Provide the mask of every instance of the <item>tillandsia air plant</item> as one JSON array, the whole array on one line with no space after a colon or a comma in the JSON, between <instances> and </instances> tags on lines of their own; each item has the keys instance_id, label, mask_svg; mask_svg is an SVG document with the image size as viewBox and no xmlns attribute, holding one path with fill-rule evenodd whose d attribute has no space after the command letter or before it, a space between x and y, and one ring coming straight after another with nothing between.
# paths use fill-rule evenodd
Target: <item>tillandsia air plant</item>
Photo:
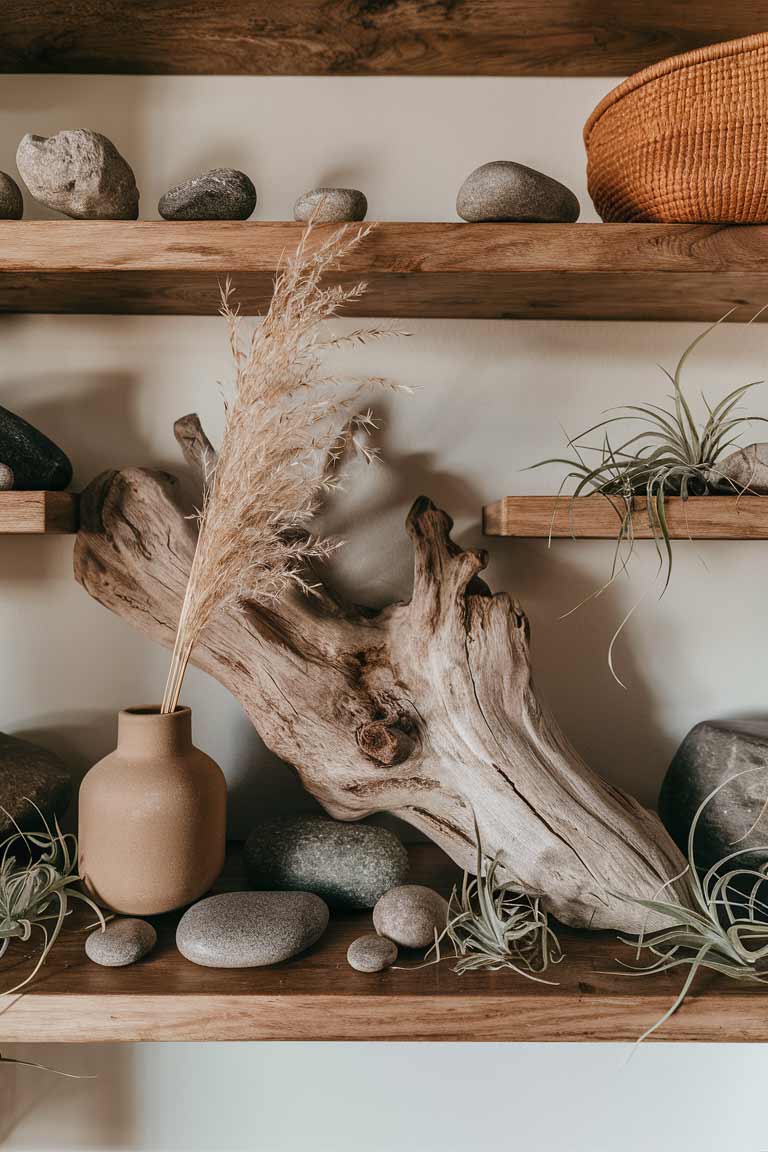
<instances>
[{"instance_id":1,"label":"tillandsia air plant","mask_svg":"<svg viewBox=\"0 0 768 1152\"><path fill-rule=\"evenodd\" d=\"M691 497L726 491L738 496L752 492L748 485L738 485L718 472L718 464L752 421L766 419L740 413L739 406L744 397L762 381L752 381L730 392L712 408L702 394L705 416L697 422L683 386L683 371L692 353L731 312L701 333L684 351L673 373L665 372L672 386L671 408L651 404L625 405L566 443L573 456L543 460L531 467L557 464L568 468L558 491L558 497L572 484L569 497L571 513L576 500L584 496L603 496L616 512L616 545L608 580L573 608L571 613L609 588L628 568L634 549L638 497L645 498L644 516L658 556L656 579L661 581L660 596L668 589L672 570L672 543L664 502L668 496ZM611 438L610 425L638 422L641 428L615 445ZM608 662L615 679L624 686L614 670L613 651L617 638L639 604L638 600L623 619L610 642ZM598 433L597 443L587 439Z\"/></svg>"},{"instance_id":2,"label":"tillandsia air plant","mask_svg":"<svg viewBox=\"0 0 768 1152\"><path fill-rule=\"evenodd\" d=\"M380 377L349 381L323 371L322 356L327 350L363 344L393 333L393 328L361 328L339 337L321 335L321 325L365 292L365 284L325 286L324 276L365 239L372 228L338 229L316 244L310 243L312 224L310 220L294 254L287 259L276 277L270 308L244 339L229 282L223 292L221 312L228 324L235 379L232 400L225 402L225 429L218 454L207 460L197 545L184 597L161 712L172 712L177 706L183 678L195 644L215 608L252 602L275 605L292 586L310 594L314 589L305 576L308 564L327 559L340 542L310 533L309 526L325 495L339 484L337 465L350 448L359 448L358 435L377 427L370 411L359 413L361 392L371 385L387 385ZM365 444L359 450L369 462L376 452Z\"/></svg>"},{"instance_id":3,"label":"tillandsia air plant","mask_svg":"<svg viewBox=\"0 0 768 1152\"><path fill-rule=\"evenodd\" d=\"M688 969L680 992L668 1011L638 1039L639 1044L668 1020L683 1003L700 969L709 969L739 981L768 983L768 863L759 867L747 867L737 861L746 853L768 853L768 846L737 849L706 870L697 868L695 857L695 839L698 823L707 805L724 788L743 775L767 770L760 765L735 774L724 781L706 797L695 813L688 836L688 864L683 873L667 882L664 889L685 876L689 876L692 899L690 908L661 898L663 889L654 900L622 897L666 918L669 926L651 934L641 933L636 940L621 937L622 942L634 946L638 960L644 951L652 957L649 964L633 968L627 975L644 975L670 971L676 968ZM762 815L763 811L744 836L749 835Z\"/></svg>"}]
</instances>

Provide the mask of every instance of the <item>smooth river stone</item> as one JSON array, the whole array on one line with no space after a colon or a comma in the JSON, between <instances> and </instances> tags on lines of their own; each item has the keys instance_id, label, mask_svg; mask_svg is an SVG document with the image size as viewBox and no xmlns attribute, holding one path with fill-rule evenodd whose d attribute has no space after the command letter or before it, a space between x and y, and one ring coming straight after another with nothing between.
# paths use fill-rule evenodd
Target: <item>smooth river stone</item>
<instances>
[{"instance_id":1,"label":"smooth river stone","mask_svg":"<svg viewBox=\"0 0 768 1152\"><path fill-rule=\"evenodd\" d=\"M510 161L494 161L483 165L472 172L462 184L457 197L456 208L458 215L469 222L521 222L536 223L577 221L581 207L573 192L555 179L519 163Z\"/></svg>"},{"instance_id":2,"label":"smooth river stone","mask_svg":"<svg viewBox=\"0 0 768 1152\"><path fill-rule=\"evenodd\" d=\"M42 831L41 813L46 822L52 825L54 817L61 817L68 807L73 790L69 772L58 756L28 741L0 732L0 839L4 839L15 830L14 821L23 831Z\"/></svg>"},{"instance_id":3,"label":"smooth river stone","mask_svg":"<svg viewBox=\"0 0 768 1152\"><path fill-rule=\"evenodd\" d=\"M3 463L0 463L0 491L8 491L13 489L15 477L12 469L7 465Z\"/></svg>"},{"instance_id":4,"label":"smooth river stone","mask_svg":"<svg viewBox=\"0 0 768 1152\"><path fill-rule=\"evenodd\" d=\"M322 816L297 816L268 821L256 826L246 841L244 857L249 881L254 887L262 889L284 889L314 892L336 908L371 909L382 894L404 881L408 871L408 857L406 849L391 831L374 825L336 821Z\"/></svg>"},{"instance_id":5,"label":"smooth river stone","mask_svg":"<svg viewBox=\"0 0 768 1152\"><path fill-rule=\"evenodd\" d=\"M158 212L165 220L246 220L254 211L257 201L256 189L248 176L237 170L226 168L218 168L179 184L164 194L158 204Z\"/></svg>"},{"instance_id":6,"label":"smooth river stone","mask_svg":"<svg viewBox=\"0 0 768 1152\"><path fill-rule=\"evenodd\" d=\"M705 799L721 784L747 769L757 768L726 785L705 807L698 821L694 844L694 854L697 866L709 867L733 852L743 849L753 849L736 858L732 866L758 867L768 862L768 851L758 851L768 844L768 810L752 833L741 839L758 817L768 798L768 724L706 721L695 726L687 735L673 758L662 785L659 800L659 812L665 826L687 857L689 831L696 811Z\"/></svg>"},{"instance_id":7,"label":"smooth river stone","mask_svg":"<svg viewBox=\"0 0 768 1152\"><path fill-rule=\"evenodd\" d=\"M725 492L735 493L735 489L748 489L749 493L764 495L768 494L768 443L756 443L737 450L715 464L710 471L710 482L716 485Z\"/></svg>"},{"instance_id":8,"label":"smooth river stone","mask_svg":"<svg viewBox=\"0 0 768 1152\"><path fill-rule=\"evenodd\" d=\"M13 470L14 478L14 487L19 490L64 490L72 480L72 465L64 452L45 435L21 417L0 406L0 460Z\"/></svg>"},{"instance_id":9,"label":"smooth river stone","mask_svg":"<svg viewBox=\"0 0 768 1152\"><path fill-rule=\"evenodd\" d=\"M28 134L23 137L17 149L16 160L19 173L35 199L50 208L77 219L137 219L139 195L132 169L109 139L99 133L84 129L61 131L49 138Z\"/></svg>"},{"instance_id":10,"label":"smooth river stone","mask_svg":"<svg viewBox=\"0 0 768 1152\"><path fill-rule=\"evenodd\" d=\"M22 194L18 186L11 176L4 172L0 172L0 219L10 219L17 220L23 217L23 201Z\"/></svg>"},{"instance_id":11,"label":"smooth river stone","mask_svg":"<svg viewBox=\"0 0 768 1152\"><path fill-rule=\"evenodd\" d=\"M308 892L247 892L222 893L203 899L185 912L177 926L176 941L179 951L189 960L199 965L217 968L244 968L276 964L291 958L314 944L324 934L329 918L328 906L318 896Z\"/></svg>"},{"instance_id":12,"label":"smooth river stone","mask_svg":"<svg viewBox=\"0 0 768 1152\"><path fill-rule=\"evenodd\" d=\"M294 218L298 221L308 221L317 208L314 219L316 223L337 223L362 221L366 215L368 207L366 196L360 190L345 188L318 188L305 193L298 198L294 206Z\"/></svg>"},{"instance_id":13,"label":"smooth river stone","mask_svg":"<svg viewBox=\"0 0 768 1152\"><path fill-rule=\"evenodd\" d=\"M373 911L373 922L377 932L405 948L425 948L434 943L435 931L439 936L446 927L448 915L448 902L433 889L419 885L405 885L392 889L380 898Z\"/></svg>"},{"instance_id":14,"label":"smooth river stone","mask_svg":"<svg viewBox=\"0 0 768 1152\"><path fill-rule=\"evenodd\" d=\"M347 953L347 960L351 967L357 971L367 973L374 973L379 972L393 965L397 959L398 953L397 945L391 940L374 933L369 933L358 938L350 944Z\"/></svg>"},{"instance_id":15,"label":"smooth river stone","mask_svg":"<svg viewBox=\"0 0 768 1152\"><path fill-rule=\"evenodd\" d=\"M157 935L153 926L145 920L134 918L120 918L107 923L105 930L98 929L89 935L85 944L86 954L90 960L103 966L114 967L130 965L140 960L153 949L157 941Z\"/></svg>"}]
</instances>

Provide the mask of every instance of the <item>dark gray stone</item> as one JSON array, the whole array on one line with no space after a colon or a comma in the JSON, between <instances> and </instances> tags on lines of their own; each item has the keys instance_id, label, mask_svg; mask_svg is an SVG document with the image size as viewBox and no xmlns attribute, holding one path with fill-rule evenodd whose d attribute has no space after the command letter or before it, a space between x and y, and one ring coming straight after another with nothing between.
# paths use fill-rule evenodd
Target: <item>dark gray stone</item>
<instances>
[{"instance_id":1,"label":"dark gray stone","mask_svg":"<svg viewBox=\"0 0 768 1152\"><path fill-rule=\"evenodd\" d=\"M382 894L405 879L408 871L408 857L405 848L391 831L374 825L342 822L319 816L297 816L263 822L252 831L245 844L245 862L249 881L254 887L264 889L288 889L314 892L333 906L360 909L372 908Z\"/></svg>"},{"instance_id":2,"label":"dark gray stone","mask_svg":"<svg viewBox=\"0 0 768 1152\"><path fill-rule=\"evenodd\" d=\"M294 206L294 218L298 221L308 221L317 209L317 214L314 218L316 223L337 223L363 221L368 209L367 198L360 190L345 188L318 188L305 193L298 198Z\"/></svg>"},{"instance_id":3,"label":"dark gray stone","mask_svg":"<svg viewBox=\"0 0 768 1152\"><path fill-rule=\"evenodd\" d=\"M748 837L741 839L758 817L768 797L768 724L706 721L695 726L685 738L672 761L662 785L659 801L659 812L666 827L683 852L687 855L689 830L698 807L720 785L746 769L759 768L763 771L752 771L727 784L705 807L698 822L694 846L696 864L708 868L733 852L743 849L752 850L736 858L736 866L756 867L768 861L768 812Z\"/></svg>"},{"instance_id":4,"label":"dark gray stone","mask_svg":"<svg viewBox=\"0 0 768 1152\"><path fill-rule=\"evenodd\" d=\"M419 885L405 885L394 888L381 897L373 910L373 922L377 932L404 947L415 948L425 948L434 943L435 931L439 936L446 927L448 916L448 902L433 889Z\"/></svg>"},{"instance_id":5,"label":"dark gray stone","mask_svg":"<svg viewBox=\"0 0 768 1152\"><path fill-rule=\"evenodd\" d=\"M14 832L14 820L23 831L39 831L42 827L40 813L50 824L55 816L62 816L71 799L72 787L69 772L56 755L32 743L0 732L0 840Z\"/></svg>"},{"instance_id":6,"label":"dark gray stone","mask_svg":"<svg viewBox=\"0 0 768 1152\"><path fill-rule=\"evenodd\" d=\"M183 182L164 194L159 201L158 210L161 216L168 220L245 220L252 214L257 202L256 189L248 176L238 170L219 168Z\"/></svg>"},{"instance_id":7,"label":"dark gray stone","mask_svg":"<svg viewBox=\"0 0 768 1152\"><path fill-rule=\"evenodd\" d=\"M153 949L157 941L157 935L153 926L146 921L135 918L121 918L108 922L104 930L99 928L87 937L85 945L86 954L90 960L100 965L110 967L126 966L137 962Z\"/></svg>"},{"instance_id":8,"label":"dark gray stone","mask_svg":"<svg viewBox=\"0 0 768 1152\"><path fill-rule=\"evenodd\" d=\"M13 470L7 465L3 463L0 463L0 491L8 491L13 489L15 480Z\"/></svg>"},{"instance_id":9,"label":"dark gray stone","mask_svg":"<svg viewBox=\"0 0 768 1152\"><path fill-rule=\"evenodd\" d=\"M72 465L63 451L41 432L22 418L0 406L0 460L12 470L14 477L14 488L21 490L64 490L72 481Z\"/></svg>"},{"instance_id":10,"label":"dark gray stone","mask_svg":"<svg viewBox=\"0 0 768 1152\"><path fill-rule=\"evenodd\" d=\"M194 905L184 913L177 927L176 941L179 951L189 960L199 965L217 968L239 968L271 965L287 960L314 944L324 934L329 918L328 906L318 896L307 892L247 892L225 893L209 897Z\"/></svg>"},{"instance_id":11,"label":"dark gray stone","mask_svg":"<svg viewBox=\"0 0 768 1152\"><path fill-rule=\"evenodd\" d=\"M137 219L139 195L132 169L109 139L98 133L86 129L62 130L49 138L28 134L23 137L17 149L16 161L20 175L34 198L46 206L76 219Z\"/></svg>"},{"instance_id":12,"label":"dark gray stone","mask_svg":"<svg viewBox=\"0 0 768 1152\"><path fill-rule=\"evenodd\" d=\"M357 971L367 973L375 973L383 970L391 966L396 962L398 954L398 947L393 941L374 933L369 933L358 938L348 947L347 956L349 965Z\"/></svg>"},{"instance_id":13,"label":"dark gray stone","mask_svg":"<svg viewBox=\"0 0 768 1152\"><path fill-rule=\"evenodd\" d=\"M23 201L22 194L18 186L11 176L4 172L0 172L0 219L21 219L23 215Z\"/></svg>"},{"instance_id":14,"label":"dark gray stone","mask_svg":"<svg viewBox=\"0 0 768 1152\"><path fill-rule=\"evenodd\" d=\"M524 165L510 161L495 161L483 165L472 172L463 183L458 193L456 207L458 215L469 222L485 222L502 221L535 223L576 221L580 213L580 206L577 198L567 187L554 179Z\"/></svg>"}]
</instances>

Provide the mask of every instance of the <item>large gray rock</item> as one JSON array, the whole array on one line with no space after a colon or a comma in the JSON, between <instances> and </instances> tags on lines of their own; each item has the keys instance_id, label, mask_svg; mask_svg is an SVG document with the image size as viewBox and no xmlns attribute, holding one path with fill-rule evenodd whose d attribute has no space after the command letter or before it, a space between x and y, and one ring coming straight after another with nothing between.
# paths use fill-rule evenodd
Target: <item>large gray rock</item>
<instances>
[{"instance_id":1,"label":"large gray rock","mask_svg":"<svg viewBox=\"0 0 768 1152\"><path fill-rule=\"evenodd\" d=\"M18 186L11 176L4 172L0 172L0 219L21 219L23 215L23 200L21 192Z\"/></svg>"},{"instance_id":2,"label":"large gray rock","mask_svg":"<svg viewBox=\"0 0 768 1152\"><path fill-rule=\"evenodd\" d=\"M316 895L306 892L248 892L226 893L209 897L192 906L182 917L177 928L176 941L179 951L189 960L199 965L217 968L242 968L276 964L292 957L314 944L322 935L328 925L329 913L327 905Z\"/></svg>"},{"instance_id":3,"label":"large gray rock","mask_svg":"<svg viewBox=\"0 0 768 1152\"><path fill-rule=\"evenodd\" d=\"M577 198L568 188L556 180L524 165L510 161L494 161L483 165L473 171L462 184L457 197L456 211L467 222L485 222L502 221L535 223L576 221L580 213L580 206Z\"/></svg>"},{"instance_id":4,"label":"large gray rock","mask_svg":"<svg viewBox=\"0 0 768 1152\"><path fill-rule=\"evenodd\" d=\"M41 831L41 814L47 822L52 823L54 817L63 815L71 799L72 786L69 772L56 755L32 743L0 732L0 840L14 832L14 821L23 831Z\"/></svg>"},{"instance_id":5,"label":"large gray rock","mask_svg":"<svg viewBox=\"0 0 768 1152\"><path fill-rule=\"evenodd\" d=\"M708 479L710 483L727 492L733 493L735 489L762 495L768 494L768 443L756 443L737 450L715 464L709 472Z\"/></svg>"},{"instance_id":6,"label":"large gray rock","mask_svg":"<svg viewBox=\"0 0 768 1152\"><path fill-rule=\"evenodd\" d=\"M397 945L393 941L374 933L368 933L358 938L350 944L347 953L347 960L351 967L357 971L368 973L375 973L383 970L393 965L397 959L398 953Z\"/></svg>"},{"instance_id":7,"label":"large gray rock","mask_svg":"<svg viewBox=\"0 0 768 1152\"><path fill-rule=\"evenodd\" d=\"M21 490L62 490L68 486L72 478L72 465L63 451L39 430L19 416L0 406L0 460L12 470L14 478L14 488Z\"/></svg>"},{"instance_id":8,"label":"large gray rock","mask_svg":"<svg viewBox=\"0 0 768 1152\"><path fill-rule=\"evenodd\" d=\"M423 948L430 946L434 941L436 931L439 936L446 927L449 909L447 901L432 889L418 885L406 885L394 888L381 897L373 911L374 926L379 934L404 947Z\"/></svg>"},{"instance_id":9,"label":"large gray rock","mask_svg":"<svg viewBox=\"0 0 768 1152\"><path fill-rule=\"evenodd\" d=\"M256 189L247 175L234 169L219 168L183 182L165 193L159 201L158 210L161 216L168 220L245 220L252 214L257 202Z\"/></svg>"},{"instance_id":10,"label":"large gray rock","mask_svg":"<svg viewBox=\"0 0 768 1152\"><path fill-rule=\"evenodd\" d=\"M359 909L372 908L382 894L405 879L408 871L408 858L406 850L396 836L388 830L374 825L342 822L319 816L297 816L267 821L254 828L245 844L245 862L249 881L254 887L264 889L289 889L315 892L333 906Z\"/></svg>"},{"instance_id":11,"label":"large gray rock","mask_svg":"<svg viewBox=\"0 0 768 1152\"><path fill-rule=\"evenodd\" d=\"M745 770L756 768L728 784L706 805L699 819L694 844L696 865L709 867L733 852L745 849L752 850L736 858L735 864L755 867L768 862L768 812L763 816L755 830L742 840L759 815L768 797L768 724L706 721L695 726L686 736L671 763L662 785L659 801L659 811L664 824L683 852L687 855L688 835L696 810L717 787Z\"/></svg>"},{"instance_id":12,"label":"large gray rock","mask_svg":"<svg viewBox=\"0 0 768 1152\"><path fill-rule=\"evenodd\" d=\"M110 967L119 967L136 963L153 949L157 941L157 935L153 926L145 920L125 917L108 922L104 930L99 928L87 937L85 945L86 956L99 965Z\"/></svg>"},{"instance_id":13,"label":"large gray rock","mask_svg":"<svg viewBox=\"0 0 768 1152\"><path fill-rule=\"evenodd\" d=\"M77 219L137 219L139 195L132 169L109 139L99 133L84 129L62 130L49 138L29 134L25 135L18 146L16 160L19 173L35 199L50 208Z\"/></svg>"},{"instance_id":14,"label":"large gray rock","mask_svg":"<svg viewBox=\"0 0 768 1152\"><path fill-rule=\"evenodd\" d=\"M298 221L308 221L316 211L314 218L316 223L337 223L363 221L368 209L366 196L359 190L347 188L318 188L305 193L296 200L294 207L294 218Z\"/></svg>"}]
</instances>

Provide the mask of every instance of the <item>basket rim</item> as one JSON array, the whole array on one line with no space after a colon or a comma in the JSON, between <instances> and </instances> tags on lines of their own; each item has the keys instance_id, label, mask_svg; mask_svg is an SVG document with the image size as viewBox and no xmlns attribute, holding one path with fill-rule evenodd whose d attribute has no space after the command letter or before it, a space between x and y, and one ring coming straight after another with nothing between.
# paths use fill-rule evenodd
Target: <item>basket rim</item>
<instances>
[{"instance_id":1,"label":"basket rim","mask_svg":"<svg viewBox=\"0 0 768 1152\"><path fill-rule=\"evenodd\" d=\"M768 32L760 32L741 38L709 45L667 58L645 68L627 78L605 95L590 115L584 126L583 135L585 145L588 149L590 136L598 121L609 108L630 93L647 84L673 72L709 63L715 60L748 53L768 46Z\"/></svg>"}]
</instances>

